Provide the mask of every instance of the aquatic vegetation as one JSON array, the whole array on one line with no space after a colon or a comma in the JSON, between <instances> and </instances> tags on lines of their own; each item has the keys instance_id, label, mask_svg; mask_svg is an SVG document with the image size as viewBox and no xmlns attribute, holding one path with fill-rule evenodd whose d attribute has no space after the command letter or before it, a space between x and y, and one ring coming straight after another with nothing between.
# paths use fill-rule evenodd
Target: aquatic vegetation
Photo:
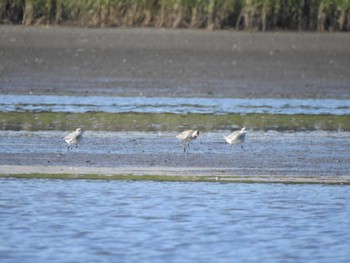
<instances>
[{"instance_id":1,"label":"aquatic vegetation","mask_svg":"<svg viewBox=\"0 0 350 263\"><path fill-rule=\"evenodd\" d=\"M25 25L40 24L71 24L85 26L146 26L176 28L205 28L209 29L222 28L233 28L239 30L275 30L286 29L290 30L349 31L350 27L350 0L315 0L311 1L275 0L98 0L77 0L73 1L67 0L0 0L0 23L21 23Z\"/></svg>"},{"instance_id":2,"label":"aquatic vegetation","mask_svg":"<svg viewBox=\"0 0 350 263\"><path fill-rule=\"evenodd\" d=\"M97 180L119 180L140 181L144 180L153 181L180 181L184 182L205 181L211 181L214 179L204 176L182 176L150 175L144 175L122 174L111 175L91 174L73 174L59 173L55 174L35 173L30 174L14 174L8 175L4 174L0 174L0 178L9 177L13 178L30 179L40 178L41 179L74 179Z\"/></svg>"},{"instance_id":3,"label":"aquatic vegetation","mask_svg":"<svg viewBox=\"0 0 350 263\"><path fill-rule=\"evenodd\" d=\"M299 177L261 176L257 177L243 176L200 176L162 175L157 175L147 174L143 175L125 174L102 175L100 174L67 174L63 173L51 174L40 173L26 174L19 174L0 174L0 178L34 179L55 179L74 180L78 179L83 180L113 180L136 181L146 181L169 182L204 182L227 183L264 183L303 184L317 184L340 185L350 185L348 178L332 178L304 177Z\"/></svg>"},{"instance_id":4,"label":"aquatic vegetation","mask_svg":"<svg viewBox=\"0 0 350 263\"><path fill-rule=\"evenodd\" d=\"M159 113L116 113L94 112L83 113L41 112L37 113L23 112L0 112L0 130L25 130L29 131L50 130L70 130L75 129L77 125L85 130L106 131L139 131L150 132L173 131L180 131L188 129L197 129L203 131L215 131L235 129L239 127L246 127L250 129L261 130L276 130L283 131L292 130L296 131L301 130L350 131L350 115L290 115L268 114L224 114L220 115L208 114L181 114Z\"/></svg>"}]
</instances>

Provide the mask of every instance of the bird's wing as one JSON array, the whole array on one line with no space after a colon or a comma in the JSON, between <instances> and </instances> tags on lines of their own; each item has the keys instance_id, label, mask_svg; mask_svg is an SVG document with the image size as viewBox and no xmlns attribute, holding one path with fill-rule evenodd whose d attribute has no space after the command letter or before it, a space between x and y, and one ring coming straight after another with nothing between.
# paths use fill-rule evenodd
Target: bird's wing
<instances>
[{"instance_id":1,"label":"bird's wing","mask_svg":"<svg viewBox=\"0 0 350 263\"><path fill-rule=\"evenodd\" d=\"M192 130L186 130L188 131L183 131L183 132L176 136L176 138L180 139L184 139L189 137L193 132Z\"/></svg>"},{"instance_id":2,"label":"bird's wing","mask_svg":"<svg viewBox=\"0 0 350 263\"><path fill-rule=\"evenodd\" d=\"M240 133L239 131L234 131L236 132L233 132L227 136L226 137L230 139L232 139L237 138Z\"/></svg>"},{"instance_id":3,"label":"bird's wing","mask_svg":"<svg viewBox=\"0 0 350 263\"><path fill-rule=\"evenodd\" d=\"M63 138L66 140L70 140L74 138L75 136L75 132L71 132L73 133L70 133Z\"/></svg>"}]
</instances>

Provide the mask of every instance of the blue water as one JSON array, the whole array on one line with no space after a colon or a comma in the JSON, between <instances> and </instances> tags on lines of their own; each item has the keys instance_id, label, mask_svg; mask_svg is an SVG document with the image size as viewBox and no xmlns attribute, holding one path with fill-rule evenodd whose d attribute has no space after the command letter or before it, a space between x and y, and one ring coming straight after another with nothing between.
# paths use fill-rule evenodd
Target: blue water
<instances>
[{"instance_id":1,"label":"blue water","mask_svg":"<svg viewBox=\"0 0 350 263\"><path fill-rule=\"evenodd\" d=\"M86 180L0 179L0 262L345 262L350 262L350 190L349 186L258 184L185 183L167 182L93 181Z\"/></svg>"},{"instance_id":2,"label":"blue water","mask_svg":"<svg viewBox=\"0 0 350 263\"><path fill-rule=\"evenodd\" d=\"M85 97L69 96L23 95L0 95L0 112L7 112L13 111L20 112L74 112L78 113L91 112L101 112L122 113L126 112L145 113L170 113L181 114L188 113L213 114L225 114L230 113L243 114L256 113L279 114L309 114L320 115L324 114L339 115L350 115L350 100L322 99L255 99L213 98L181 98L159 97L114 97L92 96Z\"/></svg>"}]
</instances>

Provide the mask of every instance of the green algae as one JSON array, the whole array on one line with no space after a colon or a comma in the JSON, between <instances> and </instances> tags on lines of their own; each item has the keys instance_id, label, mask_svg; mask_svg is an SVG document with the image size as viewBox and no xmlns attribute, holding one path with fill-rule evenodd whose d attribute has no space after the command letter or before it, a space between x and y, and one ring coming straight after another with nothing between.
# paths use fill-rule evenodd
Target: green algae
<instances>
[{"instance_id":1,"label":"green algae","mask_svg":"<svg viewBox=\"0 0 350 263\"><path fill-rule=\"evenodd\" d=\"M200 182L213 181L213 179L210 180L210 178L205 176L182 176L150 175L144 175L122 174L111 175L91 174L70 174L66 173L58 174L33 173L32 173L30 174L0 174L0 178L6 178L29 179L73 179L96 180L115 180L138 181L164 181L169 182L173 181L184 182Z\"/></svg>"},{"instance_id":2,"label":"green algae","mask_svg":"<svg viewBox=\"0 0 350 263\"><path fill-rule=\"evenodd\" d=\"M31 173L33 174L0 174L0 178L32 179L51 179L74 180L112 180L135 181L144 181L167 182L205 182L228 183L246 183L291 184L316 184L339 185L350 185L350 180L323 179L315 177L295 177L291 178L285 177L261 177L227 176L198 176L154 175L151 174L147 175L121 174L110 175L92 174L69 174L65 173L59 174Z\"/></svg>"},{"instance_id":3,"label":"green algae","mask_svg":"<svg viewBox=\"0 0 350 263\"><path fill-rule=\"evenodd\" d=\"M78 126L86 130L101 131L140 131L145 132L168 131L177 131L189 128L195 128L205 132L207 131L228 130L239 127L245 126L251 129L260 130L277 130L282 131L291 130L296 131L301 130L350 131L350 115L286 115L264 114L226 114L222 115L206 114L180 114L158 113L109 113L99 112L77 113L66 113L44 112L37 113L21 112L0 112L0 130L21 130L32 131L55 130L71 130Z\"/></svg>"}]
</instances>

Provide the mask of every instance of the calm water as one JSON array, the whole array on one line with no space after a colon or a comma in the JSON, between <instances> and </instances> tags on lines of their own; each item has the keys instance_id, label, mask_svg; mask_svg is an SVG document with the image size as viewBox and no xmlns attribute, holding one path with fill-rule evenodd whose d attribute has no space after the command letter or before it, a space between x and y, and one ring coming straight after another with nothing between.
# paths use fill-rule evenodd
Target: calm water
<instances>
[{"instance_id":1,"label":"calm water","mask_svg":"<svg viewBox=\"0 0 350 263\"><path fill-rule=\"evenodd\" d=\"M271 184L168 183L152 182L61 180L38 180L0 179L0 262L345 262L350 262L350 190L349 186L293 185Z\"/></svg>"},{"instance_id":2,"label":"calm water","mask_svg":"<svg viewBox=\"0 0 350 263\"><path fill-rule=\"evenodd\" d=\"M320 115L324 114L337 115L350 115L350 100L322 99L249 99L217 98L178 98L156 97L111 97L97 96L79 97L75 96L19 95L0 95L0 111L3 112L71 112L75 113L94 112L101 112L122 113L126 112L147 113L170 113L181 114L185 113L214 114L223 114L232 113L243 114L256 113L279 114L309 114Z\"/></svg>"}]
</instances>

